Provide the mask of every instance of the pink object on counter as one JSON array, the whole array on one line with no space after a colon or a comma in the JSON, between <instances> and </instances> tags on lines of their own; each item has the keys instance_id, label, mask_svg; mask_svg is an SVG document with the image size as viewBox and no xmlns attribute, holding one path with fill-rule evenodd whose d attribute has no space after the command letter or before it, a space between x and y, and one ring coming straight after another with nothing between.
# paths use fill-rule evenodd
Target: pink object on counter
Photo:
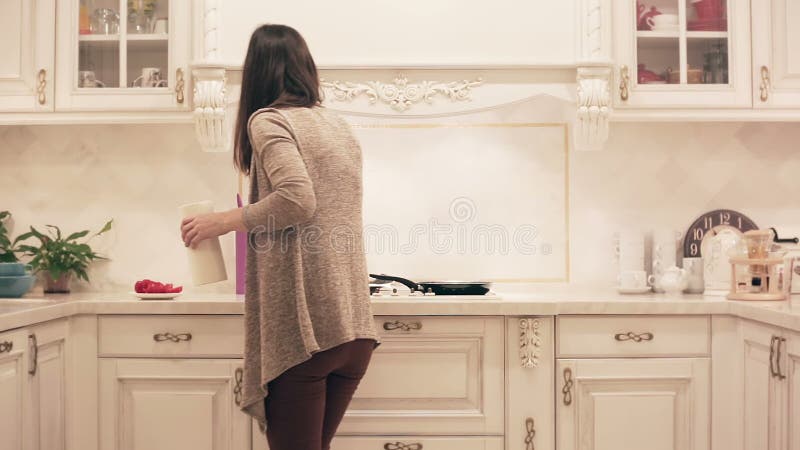
<instances>
[{"instance_id":1,"label":"pink object on counter","mask_svg":"<svg viewBox=\"0 0 800 450\"><path fill-rule=\"evenodd\" d=\"M247 232L235 231L235 253L236 287L236 295L243 295L245 291L246 258L248 235ZM237 206L241 208L243 206L241 196L237 193Z\"/></svg>"}]
</instances>

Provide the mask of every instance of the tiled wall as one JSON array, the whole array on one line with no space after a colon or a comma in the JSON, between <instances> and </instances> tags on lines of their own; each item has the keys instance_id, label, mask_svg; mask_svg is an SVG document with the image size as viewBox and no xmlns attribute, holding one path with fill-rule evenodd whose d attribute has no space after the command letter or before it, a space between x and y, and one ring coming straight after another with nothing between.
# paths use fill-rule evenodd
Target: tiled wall
<instances>
[{"instance_id":1,"label":"tiled wall","mask_svg":"<svg viewBox=\"0 0 800 450\"><path fill-rule=\"evenodd\" d=\"M115 230L95 244L113 260L94 265L91 285L79 284L75 290L128 291L132 281L146 276L189 284L184 252L179 239L177 205L210 198L219 207L233 207L237 180L230 163L231 154L204 154L196 148L191 125L125 126L81 126L26 126L0 127L0 210L12 210L16 220L15 234L32 225L57 224L69 231L99 227L108 218L115 218ZM615 230L630 226L683 229L701 212L715 208L740 209L762 226L792 227L800 232L800 137L800 124L698 123L642 124L614 123L610 140L604 152L572 153L570 164L570 252L572 282L610 282L613 276L611 236ZM233 292L233 281L192 289L196 292ZM233 274L233 238L229 236L222 239L231 278ZM420 196L430 195L430 187L415 183L402 189L418 189Z\"/></svg>"}]
</instances>

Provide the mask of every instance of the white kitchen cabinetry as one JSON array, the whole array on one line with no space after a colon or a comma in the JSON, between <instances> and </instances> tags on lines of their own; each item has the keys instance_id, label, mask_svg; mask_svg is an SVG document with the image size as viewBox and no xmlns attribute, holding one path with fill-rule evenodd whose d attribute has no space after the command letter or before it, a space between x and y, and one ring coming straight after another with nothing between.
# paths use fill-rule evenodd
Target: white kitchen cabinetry
<instances>
[{"instance_id":1,"label":"white kitchen cabinetry","mask_svg":"<svg viewBox=\"0 0 800 450\"><path fill-rule=\"evenodd\" d=\"M98 317L99 385L99 448L103 450L203 449L224 450L251 450L251 419L240 410L243 375L242 363L243 325L241 316L212 315L192 316L175 315L141 316L110 316Z\"/></svg>"},{"instance_id":2,"label":"white kitchen cabinetry","mask_svg":"<svg viewBox=\"0 0 800 450\"><path fill-rule=\"evenodd\" d=\"M506 405L506 450L555 449L554 360L554 319L550 317L520 317L506 319L507 364L506 369Z\"/></svg>"},{"instance_id":3,"label":"white kitchen cabinetry","mask_svg":"<svg viewBox=\"0 0 800 450\"><path fill-rule=\"evenodd\" d=\"M31 407L30 398L30 385L28 381L28 334L24 329L0 334L0 438L3 443L3 450L20 450L29 448L29 443L33 433L30 422L28 419Z\"/></svg>"},{"instance_id":4,"label":"white kitchen cabinetry","mask_svg":"<svg viewBox=\"0 0 800 450\"><path fill-rule=\"evenodd\" d=\"M800 108L800 30L797 25L800 21L800 0L760 0L752 2L753 69L752 76L754 81L753 102L756 108Z\"/></svg>"},{"instance_id":5,"label":"white kitchen cabinetry","mask_svg":"<svg viewBox=\"0 0 800 450\"><path fill-rule=\"evenodd\" d=\"M800 411L800 334L785 332L781 329L745 321L742 326L742 333L745 353L744 364L744 449L756 448L767 450L800 450Z\"/></svg>"},{"instance_id":6,"label":"white kitchen cabinetry","mask_svg":"<svg viewBox=\"0 0 800 450\"><path fill-rule=\"evenodd\" d=\"M33 432L33 442L29 448L33 450L65 450L67 446L65 429L66 407L66 346L68 327L66 319L42 324L29 328L30 351L29 382L31 386L31 402L30 421Z\"/></svg>"},{"instance_id":7,"label":"white kitchen cabinetry","mask_svg":"<svg viewBox=\"0 0 800 450\"><path fill-rule=\"evenodd\" d=\"M502 435L504 430L504 323L501 317L471 317L382 316L375 319L382 343L373 354L369 369L361 382L339 429L340 434L425 435Z\"/></svg>"},{"instance_id":8,"label":"white kitchen cabinetry","mask_svg":"<svg viewBox=\"0 0 800 450\"><path fill-rule=\"evenodd\" d=\"M241 360L139 359L107 358L100 361L100 448L106 450L149 450L160 449L183 450L250 450L250 422L248 417L239 411L241 380Z\"/></svg>"},{"instance_id":9,"label":"white kitchen cabinetry","mask_svg":"<svg viewBox=\"0 0 800 450\"><path fill-rule=\"evenodd\" d=\"M675 14L676 24L653 29L638 25L637 0L621 0L613 2L614 57L616 64L616 84L615 107L622 108L751 108L751 47L749 18L750 2L746 0L725 0L727 9L710 12L699 6L710 2L697 3L691 0L655 0L640 2L648 8L653 6L663 13Z\"/></svg>"},{"instance_id":10,"label":"white kitchen cabinetry","mask_svg":"<svg viewBox=\"0 0 800 450\"><path fill-rule=\"evenodd\" d=\"M707 450L710 445L710 386L709 329L707 317L613 317L563 316L558 320L558 358L556 368L556 394L557 447L561 450L631 450L645 448L653 450L682 449Z\"/></svg>"},{"instance_id":11,"label":"white kitchen cabinetry","mask_svg":"<svg viewBox=\"0 0 800 450\"><path fill-rule=\"evenodd\" d=\"M0 112L23 112L52 111L54 103L54 84L55 0L8 0L0 2L0 78Z\"/></svg>"},{"instance_id":12,"label":"white kitchen cabinetry","mask_svg":"<svg viewBox=\"0 0 800 450\"><path fill-rule=\"evenodd\" d=\"M709 400L710 360L701 358L681 359L644 358L615 360L609 359L559 360L557 366L560 388L557 401L558 448L562 450L633 450L645 448L652 450L692 449L700 450L709 448L710 407Z\"/></svg>"},{"instance_id":13,"label":"white kitchen cabinetry","mask_svg":"<svg viewBox=\"0 0 800 450\"><path fill-rule=\"evenodd\" d=\"M188 109L188 65L191 54L191 2L187 0L154 0L152 9L137 15L144 18L137 21L136 4L147 8L151 1L105 0L65 0L58 2L56 48L56 109L60 111L177 111ZM118 20L119 26L108 25ZM152 75L155 70L161 74L157 77ZM107 12L105 22L100 16Z\"/></svg>"}]
</instances>

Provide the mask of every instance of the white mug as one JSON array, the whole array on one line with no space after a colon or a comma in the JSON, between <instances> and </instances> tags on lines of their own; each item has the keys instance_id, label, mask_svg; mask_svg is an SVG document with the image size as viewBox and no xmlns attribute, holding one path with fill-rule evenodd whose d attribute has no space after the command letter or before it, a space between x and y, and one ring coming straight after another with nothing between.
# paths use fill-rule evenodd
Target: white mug
<instances>
[{"instance_id":1,"label":"white mug","mask_svg":"<svg viewBox=\"0 0 800 450\"><path fill-rule=\"evenodd\" d=\"M96 79L95 71L79 71L78 83L78 87L82 88L86 88L105 87L105 84L101 81Z\"/></svg>"},{"instance_id":2,"label":"white mug","mask_svg":"<svg viewBox=\"0 0 800 450\"><path fill-rule=\"evenodd\" d=\"M644 270L644 257L645 253L644 234L637 231L627 231L618 233L616 241L615 252L618 259L619 267L619 271Z\"/></svg>"},{"instance_id":3,"label":"white mug","mask_svg":"<svg viewBox=\"0 0 800 450\"><path fill-rule=\"evenodd\" d=\"M154 67L146 67L142 69L142 75L136 78L132 83L134 87L167 87L167 80L161 79L162 74L160 68Z\"/></svg>"},{"instance_id":4,"label":"white mug","mask_svg":"<svg viewBox=\"0 0 800 450\"><path fill-rule=\"evenodd\" d=\"M665 28L675 28L678 24L678 14L659 14L661 15L651 16L646 19L647 23L652 29Z\"/></svg>"},{"instance_id":5,"label":"white mug","mask_svg":"<svg viewBox=\"0 0 800 450\"><path fill-rule=\"evenodd\" d=\"M636 289L645 288L649 285L652 285L654 281L654 277L652 275L648 276L646 271L642 270L628 270L620 272L618 279L619 281L619 287L623 289Z\"/></svg>"}]
</instances>

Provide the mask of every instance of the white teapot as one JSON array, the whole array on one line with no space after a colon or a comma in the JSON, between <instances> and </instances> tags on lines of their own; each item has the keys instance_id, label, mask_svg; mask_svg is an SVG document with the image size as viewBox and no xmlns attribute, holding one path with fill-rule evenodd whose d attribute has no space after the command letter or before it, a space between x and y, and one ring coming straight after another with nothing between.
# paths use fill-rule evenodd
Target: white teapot
<instances>
[{"instance_id":1,"label":"white teapot","mask_svg":"<svg viewBox=\"0 0 800 450\"><path fill-rule=\"evenodd\" d=\"M662 272L659 282L661 288L666 293L670 295L680 295L688 286L689 281L687 272L685 269L675 266L671 266Z\"/></svg>"}]
</instances>

